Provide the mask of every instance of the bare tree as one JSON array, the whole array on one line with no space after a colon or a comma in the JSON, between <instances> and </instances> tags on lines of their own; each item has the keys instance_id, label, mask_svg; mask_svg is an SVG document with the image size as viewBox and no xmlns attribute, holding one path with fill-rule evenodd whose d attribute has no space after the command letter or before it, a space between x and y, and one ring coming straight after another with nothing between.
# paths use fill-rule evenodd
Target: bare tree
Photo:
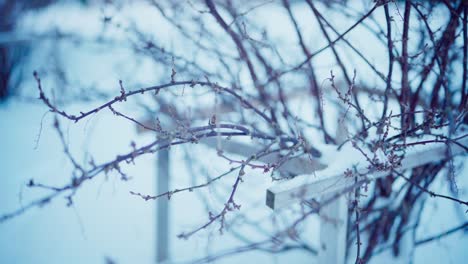
<instances>
[{"instance_id":1,"label":"bare tree","mask_svg":"<svg viewBox=\"0 0 468 264\"><path fill-rule=\"evenodd\" d=\"M68 98L76 98L78 92L53 98L50 93L54 88L44 84L42 76L47 71L39 70L33 74L40 100L54 115L54 127L63 145L65 154L74 168L68 183L62 186L51 186L31 179L27 187L47 189L49 194L13 212L0 216L1 223L62 197L71 205L75 194L88 182L109 174L117 174L124 182L132 177L124 171L142 156L152 155L165 149L211 141L220 162L230 165L230 169L203 182L157 194L146 194L136 190L130 193L147 201L162 199L214 185L235 174L230 188L219 195L225 206L219 211L210 211L207 222L190 230L182 230L178 238L186 239L214 225L221 232L237 232L234 224L239 217L247 217L235 197L241 188L256 188L242 185L243 180L251 174L258 172L275 181L287 181L297 175L283 168L287 162L300 159L315 163L330 149L339 150L349 147L358 151L369 172L385 172L386 176L372 182L362 181L366 176L350 165L343 174L356 180L356 185L327 200L314 201L312 208L302 204L300 210L287 211L295 218L258 241L245 240L245 246L198 260L204 262L251 250L262 250L273 253L296 249L316 254L316 250L305 242L299 226L323 206L342 195L349 197L348 249L356 249L354 263L364 263L385 250L391 250L396 257L402 249L402 237L417 230L426 201L431 198L445 199L457 204L464 213L468 202L458 191L459 169L467 158L457 159L449 150L439 160L401 172L399 168L407 153L413 149L442 144L461 147L466 155L467 119L468 6L466 1L311 1L236 1L207 0L203 1L149 1L145 5L164 22L167 33L156 33L125 20L121 12L126 8L124 3L102 3L103 10L115 10L102 18L103 29L96 39L87 40L115 47L123 42L111 32L124 36L125 48L137 60L148 62L154 84L143 87L143 82L130 75L115 81L115 92L97 89L83 99L106 98L91 108L72 112ZM90 157L84 161L78 160L70 151L61 125L66 121L83 122L106 111L155 136L153 141L139 146L130 138L131 152L116 154L116 158L98 164ZM466 220L462 225L451 227L432 237L414 238L414 245L418 246L468 228ZM243 159L238 159L222 147L229 140L243 142L245 149L237 151L249 154ZM83 38L67 32L55 32L56 41L75 41ZM450 184L450 194L434 192L433 184L444 180ZM132 105L147 115L126 113L128 105ZM266 163L260 161L274 154L276 158ZM301 100L307 102L307 108L296 107ZM192 157L185 162L192 163L204 157ZM375 60L377 53L386 60ZM267 17L270 11L278 17ZM201 174L198 179L207 179Z\"/></svg>"}]
</instances>

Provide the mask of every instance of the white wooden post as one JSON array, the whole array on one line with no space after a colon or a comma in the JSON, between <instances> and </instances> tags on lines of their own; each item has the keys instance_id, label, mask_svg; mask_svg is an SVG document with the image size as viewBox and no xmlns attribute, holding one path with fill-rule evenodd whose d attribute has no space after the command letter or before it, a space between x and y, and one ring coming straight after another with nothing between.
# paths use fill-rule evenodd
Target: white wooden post
<instances>
[{"instance_id":1,"label":"white wooden post","mask_svg":"<svg viewBox=\"0 0 468 264\"><path fill-rule=\"evenodd\" d=\"M156 199L156 239L155 243L156 247L156 263L162 263L168 260L169 256L169 242L170 244L169 235L169 204L168 199ZM157 194L167 192L169 189L169 183L170 157L168 148L158 151L157 164L157 169L156 186Z\"/></svg>"},{"instance_id":2,"label":"white wooden post","mask_svg":"<svg viewBox=\"0 0 468 264\"><path fill-rule=\"evenodd\" d=\"M346 259L346 240L348 216L348 202L345 196L343 195L326 206L320 209L319 213L320 219L320 249L318 253L318 263L340 263L344 264Z\"/></svg>"},{"instance_id":3,"label":"white wooden post","mask_svg":"<svg viewBox=\"0 0 468 264\"><path fill-rule=\"evenodd\" d=\"M169 231L170 226L169 223L169 201L166 199L157 199L155 202L155 257L156 263L166 263L169 259L169 250L170 246ZM155 183L156 194L165 193L169 191L170 175L170 151L167 149L163 149L157 152ZM151 130L144 129L140 126L137 126L137 133L143 133ZM155 122L146 121L145 124L149 127L153 127ZM164 141L159 144L164 145L169 142Z\"/></svg>"},{"instance_id":4,"label":"white wooden post","mask_svg":"<svg viewBox=\"0 0 468 264\"><path fill-rule=\"evenodd\" d=\"M320 220L320 249L318 255L319 263L336 263L345 264L346 260L346 250L347 248L346 241L348 218L348 202L345 195L341 195L330 203L322 207L319 212ZM337 126L335 139L339 145L347 139L347 132L348 134L346 114L342 108L340 115L338 115L344 117L337 120ZM327 196L323 196L322 201L333 197Z\"/></svg>"}]
</instances>

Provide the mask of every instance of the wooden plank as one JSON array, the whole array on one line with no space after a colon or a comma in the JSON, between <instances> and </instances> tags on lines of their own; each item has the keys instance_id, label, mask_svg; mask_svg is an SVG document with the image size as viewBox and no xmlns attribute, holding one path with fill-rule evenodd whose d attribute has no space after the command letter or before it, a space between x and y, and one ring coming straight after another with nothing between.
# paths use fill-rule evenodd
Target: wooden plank
<instances>
[{"instance_id":1,"label":"wooden plank","mask_svg":"<svg viewBox=\"0 0 468 264\"><path fill-rule=\"evenodd\" d=\"M321 196L338 192L355 184L353 177L345 177L343 173L331 176L325 175L320 176L306 175L302 175L288 181L276 184L267 190L266 199L266 205L275 210L291 204L310 199L317 198ZM423 165L430 162L436 161L442 158L446 155L447 145L443 143L433 143L438 145L434 147L420 150L407 154L402 162L402 166L397 170L400 171ZM361 177L363 181L370 181L388 175L389 171L370 172L364 166L357 170L362 174L366 174L366 177ZM467 152L461 147L452 142L451 147L452 155L458 155ZM468 136L457 141L464 146L468 146Z\"/></svg>"},{"instance_id":2,"label":"wooden plank","mask_svg":"<svg viewBox=\"0 0 468 264\"><path fill-rule=\"evenodd\" d=\"M168 260L169 256L169 246L170 242L169 237L169 203L168 199L156 199L156 239L155 243L156 247L156 263L162 263ZM157 166L156 193L166 193L169 189L169 180L170 158L168 148L158 151Z\"/></svg>"},{"instance_id":3,"label":"wooden plank","mask_svg":"<svg viewBox=\"0 0 468 264\"><path fill-rule=\"evenodd\" d=\"M215 149L221 148L225 152L231 153L245 157L249 157L254 154L258 153L262 148L249 145L231 140L228 140L219 138L208 138L200 140L200 142L206 145ZM298 175L324 169L327 167L316 159L296 158L295 159L289 160L282 164L282 166L278 169L281 174L285 176ZM267 164L269 163L272 164L276 162L282 158L276 153L268 155L259 158L258 161Z\"/></svg>"},{"instance_id":4,"label":"wooden plank","mask_svg":"<svg viewBox=\"0 0 468 264\"><path fill-rule=\"evenodd\" d=\"M346 240L348 216L347 198L345 196L341 196L320 209L319 215L320 217L320 249L318 255L318 263L337 263L344 264L346 259Z\"/></svg>"},{"instance_id":5,"label":"wooden plank","mask_svg":"<svg viewBox=\"0 0 468 264\"><path fill-rule=\"evenodd\" d=\"M320 250L318 253L318 263L329 263L346 264L346 253L347 247L346 242L348 218L348 201L346 196L342 195L336 199L332 200L331 203L323 205L320 209L319 213L320 219ZM339 116L344 118L342 120L338 119L337 122L337 126L335 138L337 144L342 144L347 138L348 131L346 114L344 109L340 109L340 112ZM329 195L320 198L323 200L334 198Z\"/></svg>"}]
</instances>

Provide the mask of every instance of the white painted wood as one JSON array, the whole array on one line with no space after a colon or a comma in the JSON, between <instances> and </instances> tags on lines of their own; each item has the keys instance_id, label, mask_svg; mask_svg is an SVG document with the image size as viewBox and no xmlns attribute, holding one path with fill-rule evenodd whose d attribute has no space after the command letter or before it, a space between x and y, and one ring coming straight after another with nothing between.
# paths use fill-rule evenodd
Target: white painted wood
<instances>
[{"instance_id":1,"label":"white painted wood","mask_svg":"<svg viewBox=\"0 0 468 264\"><path fill-rule=\"evenodd\" d=\"M169 234L169 203L168 199L157 199L156 202L156 257L156 263L163 263L169 259L169 245L170 241ZM169 189L169 183L170 157L168 148L158 151L157 164L156 193L166 193Z\"/></svg>"},{"instance_id":2,"label":"white painted wood","mask_svg":"<svg viewBox=\"0 0 468 264\"><path fill-rule=\"evenodd\" d=\"M342 195L326 206L320 209L319 215L320 217L320 249L318 253L318 263L337 263L344 264L346 257L346 239L348 215L348 202L346 197Z\"/></svg>"},{"instance_id":3,"label":"white painted wood","mask_svg":"<svg viewBox=\"0 0 468 264\"><path fill-rule=\"evenodd\" d=\"M324 195L336 193L344 189L351 187L355 184L353 177L345 177L343 173L333 175L325 175L318 177L311 175L301 175L285 182L278 183L268 189L266 203L270 208L275 209L284 207L293 203L297 203L303 200L307 200L320 197ZM441 159L445 157L447 150L447 145L443 143L432 143L433 146L408 153L403 160L401 166L398 171L408 169ZM384 176L388 175L388 171L380 171L376 172L370 171L365 166L358 168L358 172L367 175L360 178L360 182L363 183L367 181L371 181ZM453 143L451 144L451 155L457 155L467 152L461 147ZM458 143L468 146L468 137L459 140Z\"/></svg>"},{"instance_id":4,"label":"white painted wood","mask_svg":"<svg viewBox=\"0 0 468 264\"><path fill-rule=\"evenodd\" d=\"M346 264L346 253L347 247L346 242L348 218L348 203L347 196L341 194L341 196L331 202L331 203L323 205L319 212L320 222L320 249L318 252L318 263L329 263ZM347 122L348 120L345 109L340 109L340 117L337 121L337 128L335 138L338 145L344 143L348 136ZM321 201L330 199L332 195L326 195L320 198Z\"/></svg>"},{"instance_id":5,"label":"white painted wood","mask_svg":"<svg viewBox=\"0 0 468 264\"><path fill-rule=\"evenodd\" d=\"M218 143L222 150L229 153L236 154L241 156L248 157L257 153L263 148L259 147L256 147L242 143L231 140L222 139L212 138L207 138L200 140L200 142L215 149L218 148ZM316 159L297 158L287 161L279 168L279 172L287 176L291 174L296 175L307 173L311 173L315 171L324 169L326 166ZM266 164L278 162L282 158L276 153L268 155L259 158L258 161Z\"/></svg>"}]
</instances>

